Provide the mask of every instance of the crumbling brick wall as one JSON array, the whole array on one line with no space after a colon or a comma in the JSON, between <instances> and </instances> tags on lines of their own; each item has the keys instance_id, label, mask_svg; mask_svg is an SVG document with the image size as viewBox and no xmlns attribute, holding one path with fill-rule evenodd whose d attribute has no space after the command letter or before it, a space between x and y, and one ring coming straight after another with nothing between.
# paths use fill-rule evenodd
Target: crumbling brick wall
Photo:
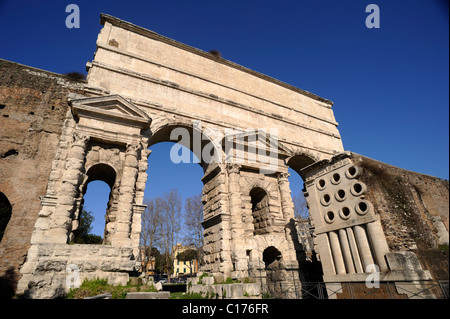
<instances>
[{"instance_id":1,"label":"crumbling brick wall","mask_svg":"<svg viewBox=\"0 0 450 319\"><path fill-rule=\"evenodd\" d=\"M427 175L409 171L380 162L357 154L351 153L355 163L363 169L360 179L365 183L370 191L367 199L372 202L380 215L383 228L390 251L414 251L419 259L423 268L429 270L435 280L448 280L449 274L448 253L449 193L449 181Z\"/></svg>"},{"instance_id":2,"label":"crumbling brick wall","mask_svg":"<svg viewBox=\"0 0 450 319\"><path fill-rule=\"evenodd\" d=\"M26 256L37 215L41 208L39 197L45 194L52 163L55 156L64 120L68 113L68 93L79 91L83 83L68 79L64 76L36 69L0 59L0 190L8 199L12 206L12 214L0 244L0 276L8 269L12 267L17 271Z\"/></svg>"}]
</instances>

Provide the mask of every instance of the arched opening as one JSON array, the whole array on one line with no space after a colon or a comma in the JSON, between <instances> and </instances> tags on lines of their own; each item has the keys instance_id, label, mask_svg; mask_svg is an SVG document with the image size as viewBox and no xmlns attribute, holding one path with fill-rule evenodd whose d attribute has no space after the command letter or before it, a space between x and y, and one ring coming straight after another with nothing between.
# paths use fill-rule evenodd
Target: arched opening
<instances>
[{"instance_id":1,"label":"arched opening","mask_svg":"<svg viewBox=\"0 0 450 319\"><path fill-rule=\"evenodd\" d=\"M276 248L274 246L270 246L263 251L263 261L265 265L266 270L270 264L271 265L275 260L280 260L282 256L281 252Z\"/></svg>"},{"instance_id":2,"label":"arched opening","mask_svg":"<svg viewBox=\"0 0 450 319\"><path fill-rule=\"evenodd\" d=\"M1 191L0 194L0 242L1 242L8 223L11 217L12 213L12 206L6 196Z\"/></svg>"},{"instance_id":3,"label":"arched opening","mask_svg":"<svg viewBox=\"0 0 450 319\"><path fill-rule=\"evenodd\" d=\"M323 275L321 263L317 260L314 248L314 244L309 209L305 195L304 177L301 170L315 162L313 158L303 155L295 155L288 160L287 164L289 168L289 181L292 199L294 206L295 223L296 233L296 238L293 238L294 245L296 246L297 259L299 266L299 277L302 283L302 289L306 289L312 294L317 293L318 288L313 285L312 289L309 283L323 282L322 275ZM326 206L331 202L332 198L330 194L326 193L320 200ZM318 182L318 187L325 188L327 181L324 180ZM328 216L331 223L334 219L335 213L331 211ZM346 196L341 193L340 196Z\"/></svg>"},{"instance_id":4,"label":"arched opening","mask_svg":"<svg viewBox=\"0 0 450 319\"><path fill-rule=\"evenodd\" d=\"M287 165L299 175L302 179L305 177L301 175L301 170L306 167L314 163L316 161L313 159L305 155L295 155L291 157L290 157L287 163Z\"/></svg>"},{"instance_id":5,"label":"arched opening","mask_svg":"<svg viewBox=\"0 0 450 319\"><path fill-rule=\"evenodd\" d=\"M212 141L216 132L212 129L208 129L202 130L200 121L193 121L193 125L191 126L185 124L175 125L166 125L154 132L149 141L149 148L156 144L163 142L168 142L173 143L170 152L170 158L172 162L176 164L181 163L185 164L192 163L199 164L206 173L209 164L219 162L221 158L221 151Z\"/></svg>"},{"instance_id":6,"label":"arched opening","mask_svg":"<svg viewBox=\"0 0 450 319\"><path fill-rule=\"evenodd\" d=\"M106 183L110 188L111 190L114 186L114 185L116 178L116 173L114 169L109 165L101 163L99 164L94 165L88 169L87 173L88 177L87 184L88 184L93 181L102 181Z\"/></svg>"},{"instance_id":7,"label":"arched opening","mask_svg":"<svg viewBox=\"0 0 450 319\"><path fill-rule=\"evenodd\" d=\"M283 288L283 281L287 280L287 275L286 268L283 263L282 258L282 254L278 249L273 246L270 246L263 251L263 260L265 264L266 278L266 282L269 295L274 298L282 298L286 292Z\"/></svg>"},{"instance_id":8,"label":"arched opening","mask_svg":"<svg viewBox=\"0 0 450 319\"><path fill-rule=\"evenodd\" d=\"M250 192L251 201L252 207L252 211L254 230L254 235L259 235L264 234L269 232L269 227L273 224L269 212L269 201L267 193L264 189L258 187L254 187Z\"/></svg>"},{"instance_id":9,"label":"arched opening","mask_svg":"<svg viewBox=\"0 0 450 319\"><path fill-rule=\"evenodd\" d=\"M113 221L115 217L111 212L111 208L113 205L113 194L116 177L116 172L112 167L106 164L101 163L91 166L88 170L86 174L88 178L86 182L83 186L83 195L79 209L73 225L73 236L72 241L76 243L85 244L91 244L110 243L109 232L107 226L109 222Z\"/></svg>"},{"instance_id":10,"label":"arched opening","mask_svg":"<svg viewBox=\"0 0 450 319\"><path fill-rule=\"evenodd\" d=\"M142 215L142 224L140 242L141 271L147 270L147 275L154 275L156 280L164 278L169 281L182 281L185 277L195 276L201 266L203 239L203 211L202 194L203 184L202 179L209 166L210 162L204 158L215 151L208 140L204 139L201 132L191 127L175 125L167 125L154 132L149 141L149 148L151 152L148 158L147 181L144 194L144 203L147 207Z\"/></svg>"},{"instance_id":11,"label":"arched opening","mask_svg":"<svg viewBox=\"0 0 450 319\"><path fill-rule=\"evenodd\" d=\"M314 159L304 155L295 155L290 158L287 162L289 169L289 182L291 190L292 198L294 206L295 217L299 220L309 219L309 214L307 204L303 194L304 184L303 177L301 171L304 168L314 163Z\"/></svg>"},{"instance_id":12,"label":"arched opening","mask_svg":"<svg viewBox=\"0 0 450 319\"><path fill-rule=\"evenodd\" d=\"M299 240L304 249L311 246L308 240L308 229L310 224L308 207L306 199L304 195L304 182L301 170L306 167L314 163L314 159L304 155L294 155L287 162L289 174L289 183L291 191L292 200L294 207L294 216L296 220L298 231L304 236ZM328 194L322 200L325 204L330 202L331 198Z\"/></svg>"}]
</instances>

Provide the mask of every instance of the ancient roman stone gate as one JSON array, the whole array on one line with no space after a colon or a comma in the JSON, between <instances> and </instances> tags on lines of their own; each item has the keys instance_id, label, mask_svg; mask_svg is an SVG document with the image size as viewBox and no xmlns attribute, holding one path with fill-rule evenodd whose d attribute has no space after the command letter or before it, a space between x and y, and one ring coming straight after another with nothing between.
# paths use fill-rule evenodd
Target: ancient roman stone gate
<instances>
[{"instance_id":1,"label":"ancient roman stone gate","mask_svg":"<svg viewBox=\"0 0 450 319\"><path fill-rule=\"evenodd\" d=\"M316 250L320 255L325 277L332 281L345 279L345 275L360 276L359 281L363 281L368 266L376 263L382 272L387 270L385 255L389 252L383 231L371 204L364 196L368 188L358 180L359 168L344 150L332 109L332 102L241 66L217 56L194 48L108 15L101 15L103 27L98 37L94 59L87 64L88 77L82 94L72 94L69 99L70 109L66 117L45 195L41 197L42 208L37 219L26 261L22 268L18 291L25 291L35 298L50 298L66 290L74 279L73 272L77 271L81 280L88 277L108 278L110 283L127 283L130 272L139 268L138 251L145 184L147 180L147 162L151 145L164 141L178 141L187 146L200 158L203 169L204 239L204 271L217 276L240 278L256 276L266 271L280 270L279 281L298 281L298 255L301 250L295 228L293 205L288 180L289 166L302 176L312 219L316 234ZM111 189L107 210L103 245L87 245L69 244L78 227L86 185L93 180L103 180ZM173 137L174 132L188 132L190 137L183 140L183 134ZM214 160L205 160L212 153Z\"/></svg>"}]
</instances>

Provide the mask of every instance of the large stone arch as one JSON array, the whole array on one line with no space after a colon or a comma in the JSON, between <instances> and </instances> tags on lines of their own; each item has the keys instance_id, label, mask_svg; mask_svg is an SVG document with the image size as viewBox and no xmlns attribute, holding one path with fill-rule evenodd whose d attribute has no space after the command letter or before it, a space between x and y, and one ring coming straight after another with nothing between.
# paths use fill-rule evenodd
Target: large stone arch
<instances>
[{"instance_id":1,"label":"large stone arch","mask_svg":"<svg viewBox=\"0 0 450 319\"><path fill-rule=\"evenodd\" d=\"M177 116L170 117L164 116L156 116L149 129L143 132L143 136L148 137L148 147L161 142L169 142L178 143L190 149L200 161L200 164L205 172L208 170L209 164L222 162L225 157L221 143L223 135L223 128L216 126L206 124L192 118ZM203 151L206 146L208 151L212 149L217 152L217 156L210 159L204 157ZM187 133L188 139L185 139L179 134Z\"/></svg>"},{"instance_id":2,"label":"large stone arch","mask_svg":"<svg viewBox=\"0 0 450 319\"><path fill-rule=\"evenodd\" d=\"M46 115L62 123L50 130L55 137L56 150L38 159L31 158L23 163L23 152L11 149L1 156L0 161L9 171L26 163L35 168L42 159L53 158L49 175L46 170L34 176L44 179L48 177L47 188L39 194L41 209L26 204L18 194L26 189L13 182L13 175L2 181L1 188L9 191L8 197L14 208L14 227L8 226L8 242L2 241L1 250L11 242L14 247L20 243L11 233L24 232L26 238L31 233L24 218L35 221L26 260L20 269L22 276L17 290L36 298L58 297L70 288L67 283L75 269L81 282L84 278L107 278L111 284L127 283L130 273L136 270L143 198L147 173L147 158L150 154L149 144L165 139L173 128L186 128L206 135L221 152L219 162L203 165L204 241L205 264L202 271L225 277L240 278L255 275L266 249L280 251L291 284L298 280L293 206L289 188L288 171L289 166L302 177L315 233L314 245L323 267L324 280L336 287L343 281L364 282L367 278L367 267L376 262L384 280L410 282L431 277L420 266L410 250L391 253L383 226L390 223L390 212L383 210L383 195L376 185L368 183L365 174L385 170L379 164L344 151L330 101L224 59L181 43L117 18L101 14L103 28L97 39L94 60L86 65L88 72L87 80L74 83L61 76L30 68L20 74L20 84L27 78L37 83L52 78L52 83L38 88L41 93L57 87L56 93L33 96L35 110L68 108L66 115ZM115 218L107 245L69 245L70 235L75 226L73 221L82 200L83 188L89 178L89 169L100 164L111 166L116 172L113 205ZM269 232L254 234L251 191L255 186L266 190L273 223ZM438 215L424 223L436 224L440 233L445 226ZM30 141L33 149L41 147L36 138ZM25 125L23 130L36 137L33 127L28 131ZM21 241L20 255L28 244ZM28 101L29 93L24 93L23 101ZM421 197L416 188L413 197ZM226 152L230 146L234 153Z\"/></svg>"},{"instance_id":3,"label":"large stone arch","mask_svg":"<svg viewBox=\"0 0 450 319\"><path fill-rule=\"evenodd\" d=\"M296 151L290 154L289 155L284 161L285 165L291 168L297 173L304 179L304 176L302 176L302 172L301 170L310 165L323 159L323 157L308 150L299 150L297 149Z\"/></svg>"},{"instance_id":4,"label":"large stone arch","mask_svg":"<svg viewBox=\"0 0 450 319\"><path fill-rule=\"evenodd\" d=\"M298 266L293 240L295 229L289 226L293 217L292 202L287 178L288 164L295 163L301 154L315 160L329 157L343 149L329 101L225 60L212 57L200 51L106 15L101 15L105 30L99 36L95 60L88 64L89 75L82 92L70 96L70 111L67 115L60 140L59 149L53 163L46 194L41 198L42 208L38 215L26 262L21 270L23 275L18 291L27 289L32 297L54 297L67 277L66 267L79 267L81 279L91 276L105 277L114 282L126 283L130 272L136 270L144 193L148 166L149 146L162 141L170 141L170 133L177 129L186 129L190 136L189 147L200 159L204 172L202 201L204 205L204 248L205 264L202 270L227 277L242 278L249 276L253 250L265 250L263 242L271 241L281 251L288 270L292 270L294 280L299 280L294 271ZM95 247L91 245L69 245L71 231L75 228L74 218L79 210L85 185L89 180L89 170L96 165L107 165L116 172L109 212L111 219L106 245ZM255 235L252 228L252 212L250 190L259 186L267 192L271 225L267 233ZM218 151L217 161L206 162L201 153L205 146L212 146ZM173 59L168 66L161 56L184 56L182 60ZM200 136L200 145L194 145L195 136ZM136 41L144 45L126 45ZM140 51L143 47L156 49ZM38 286L38 282L44 283L45 288Z\"/></svg>"}]
</instances>

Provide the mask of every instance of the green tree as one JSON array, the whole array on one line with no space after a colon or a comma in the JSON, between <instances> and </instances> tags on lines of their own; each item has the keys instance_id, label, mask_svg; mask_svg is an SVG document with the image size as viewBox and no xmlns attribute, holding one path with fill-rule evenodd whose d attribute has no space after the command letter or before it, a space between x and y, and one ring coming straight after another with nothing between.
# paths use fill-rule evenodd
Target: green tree
<instances>
[{"instance_id":1,"label":"green tree","mask_svg":"<svg viewBox=\"0 0 450 319\"><path fill-rule=\"evenodd\" d=\"M159 255L156 259L156 263L155 268L157 273L162 274L167 274L168 276L168 280L170 280L170 275L173 271L173 258L171 254L172 253L166 252L164 253Z\"/></svg>"},{"instance_id":2,"label":"green tree","mask_svg":"<svg viewBox=\"0 0 450 319\"><path fill-rule=\"evenodd\" d=\"M87 211L83 208L82 213L81 211L79 222L79 226L75 233L75 238L73 243L80 244L102 244L103 240L101 236L91 234L92 228L92 223L94 220L93 212Z\"/></svg>"}]
</instances>

